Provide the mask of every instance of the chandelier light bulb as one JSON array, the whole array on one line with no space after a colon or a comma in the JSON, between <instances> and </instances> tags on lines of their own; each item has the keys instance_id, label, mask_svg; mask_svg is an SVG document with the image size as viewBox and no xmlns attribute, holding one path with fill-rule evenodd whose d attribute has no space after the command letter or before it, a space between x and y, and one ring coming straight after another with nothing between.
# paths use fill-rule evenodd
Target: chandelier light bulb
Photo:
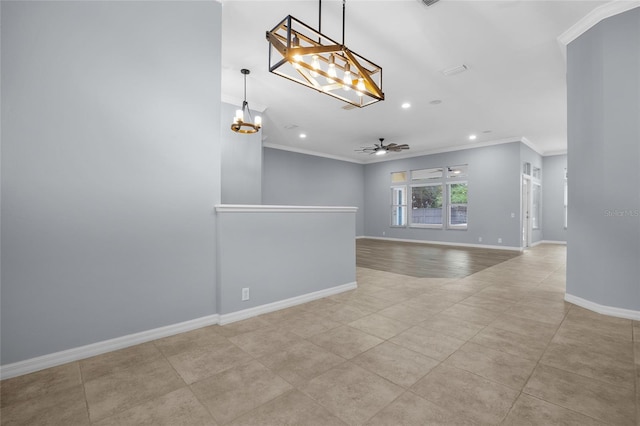
<instances>
[{"instance_id":1,"label":"chandelier light bulb","mask_svg":"<svg viewBox=\"0 0 640 426\"><path fill-rule=\"evenodd\" d=\"M234 121L234 122L238 123L244 121L244 117L243 110L239 109L240 110L236 110Z\"/></svg>"},{"instance_id":2,"label":"chandelier light bulb","mask_svg":"<svg viewBox=\"0 0 640 426\"><path fill-rule=\"evenodd\" d=\"M327 82L329 83L333 83L335 82L334 78L338 75L337 74L335 66L335 63L331 62L328 67L328 75L333 78L327 78Z\"/></svg>"},{"instance_id":3,"label":"chandelier light bulb","mask_svg":"<svg viewBox=\"0 0 640 426\"><path fill-rule=\"evenodd\" d=\"M254 122L254 123L258 128L262 127L262 123L261 116L256 116Z\"/></svg>"},{"instance_id":4,"label":"chandelier light bulb","mask_svg":"<svg viewBox=\"0 0 640 426\"><path fill-rule=\"evenodd\" d=\"M364 91L366 87L365 88L364 79L359 77L357 85L357 89L360 91Z\"/></svg>"},{"instance_id":5,"label":"chandelier light bulb","mask_svg":"<svg viewBox=\"0 0 640 426\"><path fill-rule=\"evenodd\" d=\"M319 61L318 59L318 55L313 55L311 65L313 69L314 70L309 73L314 77L317 77L318 75L319 74L315 71L318 70L320 67Z\"/></svg>"},{"instance_id":6,"label":"chandelier light bulb","mask_svg":"<svg viewBox=\"0 0 640 426\"><path fill-rule=\"evenodd\" d=\"M350 71L347 69L345 72L343 81L344 83L344 87L343 87L345 91L349 91L350 89L350 87L349 87L352 83L352 79Z\"/></svg>"},{"instance_id":7,"label":"chandelier light bulb","mask_svg":"<svg viewBox=\"0 0 640 426\"><path fill-rule=\"evenodd\" d=\"M353 82L351 75L350 68L348 62L345 66L344 78L343 79L344 84L343 88L345 91L349 91L350 89L349 85L350 86Z\"/></svg>"}]
</instances>

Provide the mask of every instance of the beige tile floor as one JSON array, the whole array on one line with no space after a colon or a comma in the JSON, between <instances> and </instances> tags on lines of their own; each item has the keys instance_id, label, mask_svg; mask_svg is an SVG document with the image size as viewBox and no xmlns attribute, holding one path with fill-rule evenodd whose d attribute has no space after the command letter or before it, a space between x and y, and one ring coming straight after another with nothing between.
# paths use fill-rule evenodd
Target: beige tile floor
<instances>
[{"instance_id":1,"label":"beige tile floor","mask_svg":"<svg viewBox=\"0 0 640 426\"><path fill-rule=\"evenodd\" d=\"M225 326L208 327L1 382L1 425L376 425L456 425L481 424L536 425L640 425L640 323L600 315L564 302L565 247L543 244L519 256L462 279L418 278L358 267L359 289Z\"/></svg>"}]
</instances>

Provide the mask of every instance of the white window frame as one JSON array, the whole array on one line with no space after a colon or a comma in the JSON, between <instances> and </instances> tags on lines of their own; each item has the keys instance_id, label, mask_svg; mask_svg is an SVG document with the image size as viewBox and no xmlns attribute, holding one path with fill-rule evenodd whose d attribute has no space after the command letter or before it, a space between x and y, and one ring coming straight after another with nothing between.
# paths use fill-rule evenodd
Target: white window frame
<instances>
[{"instance_id":1,"label":"white window frame","mask_svg":"<svg viewBox=\"0 0 640 426\"><path fill-rule=\"evenodd\" d=\"M468 180L461 180L451 179L447 181L445 188L446 188L446 197L447 213L446 211L447 220L446 218L447 229L454 230L468 230L468 193L467 194L467 204L455 203L451 203L451 185L461 184L465 184L467 187L467 192L468 190ZM451 207L455 207L458 206L467 206L467 223L463 224L451 224Z\"/></svg>"},{"instance_id":2,"label":"white window frame","mask_svg":"<svg viewBox=\"0 0 640 426\"><path fill-rule=\"evenodd\" d=\"M531 210L530 214L531 218L531 224L532 230L540 230L541 228L542 205L542 187L541 182L536 180L537 179L532 179L531 194ZM538 192L538 199L536 204L535 196L536 188Z\"/></svg>"},{"instance_id":3,"label":"white window frame","mask_svg":"<svg viewBox=\"0 0 640 426\"><path fill-rule=\"evenodd\" d=\"M407 226L408 217L408 206L407 202L408 198L407 189L407 185L391 185L391 202L390 223L390 227L403 228ZM403 191L404 197L404 204L396 203L396 199L395 194L397 190ZM394 224L394 217L399 217L401 220L402 224ZM397 208L399 212L399 215L394 216L394 212Z\"/></svg>"},{"instance_id":4,"label":"white window frame","mask_svg":"<svg viewBox=\"0 0 640 426\"><path fill-rule=\"evenodd\" d=\"M413 215L409 215L408 220L409 227L418 228L443 229L445 220L444 207L445 209L445 190L444 183L440 180L436 181L424 181L424 183L414 184L410 184L411 192L411 199L413 195L413 188L420 187L438 186L441 187L442 194L441 219L441 224L428 224L414 223L411 219ZM413 209L413 202L412 204L412 211Z\"/></svg>"}]
</instances>

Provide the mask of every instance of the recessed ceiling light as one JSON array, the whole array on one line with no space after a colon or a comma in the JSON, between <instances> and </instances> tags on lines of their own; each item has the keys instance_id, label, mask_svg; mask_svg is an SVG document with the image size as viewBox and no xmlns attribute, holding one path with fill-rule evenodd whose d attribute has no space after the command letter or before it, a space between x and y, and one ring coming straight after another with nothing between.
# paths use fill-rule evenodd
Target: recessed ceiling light
<instances>
[{"instance_id":1,"label":"recessed ceiling light","mask_svg":"<svg viewBox=\"0 0 640 426\"><path fill-rule=\"evenodd\" d=\"M303 139L307 137L308 136L304 133L302 133L298 136Z\"/></svg>"},{"instance_id":2,"label":"recessed ceiling light","mask_svg":"<svg viewBox=\"0 0 640 426\"><path fill-rule=\"evenodd\" d=\"M411 104L407 102L404 103L400 106L404 109L407 109L411 107Z\"/></svg>"},{"instance_id":3,"label":"recessed ceiling light","mask_svg":"<svg viewBox=\"0 0 640 426\"><path fill-rule=\"evenodd\" d=\"M442 103L442 100L438 99L435 99L429 102L432 105L437 105Z\"/></svg>"},{"instance_id":4,"label":"recessed ceiling light","mask_svg":"<svg viewBox=\"0 0 640 426\"><path fill-rule=\"evenodd\" d=\"M473 134L469 136L469 140L474 140L478 137L474 134Z\"/></svg>"}]
</instances>

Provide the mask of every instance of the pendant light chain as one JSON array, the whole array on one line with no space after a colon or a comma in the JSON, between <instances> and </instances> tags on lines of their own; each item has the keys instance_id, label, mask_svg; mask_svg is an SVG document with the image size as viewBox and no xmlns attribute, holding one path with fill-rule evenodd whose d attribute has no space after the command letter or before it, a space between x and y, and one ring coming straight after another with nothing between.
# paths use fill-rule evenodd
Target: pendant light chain
<instances>
[{"instance_id":1,"label":"pendant light chain","mask_svg":"<svg viewBox=\"0 0 640 426\"><path fill-rule=\"evenodd\" d=\"M343 0L343 16L342 35L342 45L344 48L345 44L345 17L346 11L345 13L346 7L346 0Z\"/></svg>"}]
</instances>

